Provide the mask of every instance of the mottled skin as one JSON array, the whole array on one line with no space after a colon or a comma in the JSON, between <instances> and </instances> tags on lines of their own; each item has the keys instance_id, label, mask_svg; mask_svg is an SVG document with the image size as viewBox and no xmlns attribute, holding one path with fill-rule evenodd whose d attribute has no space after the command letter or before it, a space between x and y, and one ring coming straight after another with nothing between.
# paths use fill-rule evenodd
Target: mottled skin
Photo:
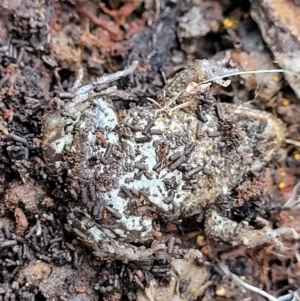
<instances>
[{"instance_id":1,"label":"mottled skin","mask_svg":"<svg viewBox=\"0 0 300 301\"><path fill-rule=\"evenodd\" d=\"M227 58L221 61L196 60L189 64L185 69L178 73L172 78L168 80L166 85L164 88L164 93L167 99L170 99L175 96L179 93L182 93L180 97L178 98L177 103L183 103L189 95L185 91L191 83L201 84L202 82L220 75L226 75L239 70L237 69L224 67L228 62ZM216 80L215 82L221 85L225 82L222 80ZM210 88L209 93L211 97L214 91L214 90ZM202 91L208 91L203 84Z\"/></svg>"},{"instance_id":2,"label":"mottled skin","mask_svg":"<svg viewBox=\"0 0 300 301\"><path fill-rule=\"evenodd\" d=\"M132 242L139 243L153 238L154 221L172 221L199 213L214 204L220 196L228 195L233 188L246 180L248 171L259 171L280 145L284 136L281 122L267 113L229 104L214 104L201 106L201 89L196 93L187 93L186 89L190 83L199 83L208 77L230 72L222 64L208 61L196 61L174 77L165 87L166 102L181 93L176 102L162 110L151 107L131 107L123 119L119 119L111 102L107 96L93 97L92 106L89 93L74 91L76 97L70 101L69 107L74 109L74 104L87 104L72 112L76 118L70 119L61 116L56 112L45 117L43 146L45 155L52 152L55 163L47 160L47 164L61 168L68 165L68 179L70 195L76 200L77 204L69 218L70 227L76 228L76 234L87 239L94 249L110 253L115 258L127 259L132 258L128 251L136 248L126 244ZM204 120L199 120L193 106L186 113L175 106L191 100L201 107ZM53 124L60 124L59 131L53 136ZM60 139L59 148L52 147ZM63 128L60 126L67 123L69 129ZM211 228L211 235L217 237ZM77 90L83 91L84 86Z\"/></svg>"}]
</instances>

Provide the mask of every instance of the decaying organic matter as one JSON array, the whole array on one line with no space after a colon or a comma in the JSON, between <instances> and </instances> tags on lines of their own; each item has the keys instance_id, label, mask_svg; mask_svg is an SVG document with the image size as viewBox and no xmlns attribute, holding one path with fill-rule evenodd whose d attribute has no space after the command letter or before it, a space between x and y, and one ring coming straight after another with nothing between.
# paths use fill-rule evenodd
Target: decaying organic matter
<instances>
[{"instance_id":1,"label":"decaying organic matter","mask_svg":"<svg viewBox=\"0 0 300 301\"><path fill-rule=\"evenodd\" d=\"M260 170L280 145L284 136L281 122L267 113L240 106L216 102L213 96L213 88L211 83L201 84L201 82L217 75L231 74L223 62L204 61L194 62L167 84L164 92L163 105L139 107L134 105L126 111L125 117L119 118L109 98L107 85L113 80L133 72L136 66L132 66L108 80L99 78L97 82L81 86L78 81L72 91L74 98L68 101L61 111L55 110L45 117L43 144L44 153L50 172L60 173L67 172L69 198L77 203L69 207L71 211L68 217L69 229L91 246L99 256L109 257L125 260L134 260L140 257L144 258L165 247L162 243L150 250L139 250L125 243L140 243L154 238L155 231L159 231L161 222L169 222L203 212L217 202L219 197L229 195L231 190L246 179L249 172L255 172ZM221 228L208 222L210 235L221 238L217 232ZM213 85L219 84L228 85L229 81L219 80ZM226 236L222 231L222 238L231 240L233 236Z\"/></svg>"}]
</instances>

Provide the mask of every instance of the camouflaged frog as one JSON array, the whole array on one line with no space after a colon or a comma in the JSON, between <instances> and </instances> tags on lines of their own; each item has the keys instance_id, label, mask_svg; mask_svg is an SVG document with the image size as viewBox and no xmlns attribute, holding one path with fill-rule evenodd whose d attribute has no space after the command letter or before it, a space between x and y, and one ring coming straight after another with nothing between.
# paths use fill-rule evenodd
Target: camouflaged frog
<instances>
[{"instance_id":1,"label":"camouflaged frog","mask_svg":"<svg viewBox=\"0 0 300 301\"><path fill-rule=\"evenodd\" d=\"M259 171L279 147L284 137L283 127L280 121L268 113L241 106L224 103L217 103L213 98L212 85L225 84L229 82L219 81L209 84L207 80L211 75L230 74L230 69L225 68L221 62L205 61L196 61L168 82L164 90L163 105L153 101L154 105L140 106L132 105L126 112L125 116L119 117L109 97L109 92L115 90L108 85L122 76L126 76L135 70L137 61L127 69L97 80L95 83L83 85L77 80L71 92L72 98L62 106L45 116L43 135L43 148L45 161L50 173L67 172L68 191L76 203L68 217L69 227L81 238L89 242L93 249L123 260L134 260L141 255L146 257L165 246L157 244L152 251L139 250L129 243L141 243L153 239L161 222L171 222L182 218L204 213L222 196L229 195L233 188L245 181L250 171ZM206 223L209 234L220 239L220 220L216 223ZM229 241L235 235L230 232ZM215 216L210 208L210 216Z\"/></svg>"}]
</instances>

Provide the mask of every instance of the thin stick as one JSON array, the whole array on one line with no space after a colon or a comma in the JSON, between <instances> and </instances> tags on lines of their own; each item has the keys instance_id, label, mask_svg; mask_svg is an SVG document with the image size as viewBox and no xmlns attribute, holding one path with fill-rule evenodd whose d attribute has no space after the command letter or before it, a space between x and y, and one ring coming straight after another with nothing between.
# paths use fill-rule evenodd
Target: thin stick
<instances>
[{"instance_id":1,"label":"thin stick","mask_svg":"<svg viewBox=\"0 0 300 301\"><path fill-rule=\"evenodd\" d=\"M262 70L244 71L235 72L228 74L219 76L208 79L199 83L199 85L211 82L217 80L233 76L248 74L253 74L270 73L277 73L275 72L284 73L288 73L293 75L297 75L297 74L292 72L281 69L273 69L269 70Z\"/></svg>"},{"instance_id":2,"label":"thin stick","mask_svg":"<svg viewBox=\"0 0 300 301\"><path fill-rule=\"evenodd\" d=\"M163 107L157 102L153 99L148 97L147 96L147 100L148 100L154 104L161 109L163 109Z\"/></svg>"},{"instance_id":3,"label":"thin stick","mask_svg":"<svg viewBox=\"0 0 300 301\"><path fill-rule=\"evenodd\" d=\"M219 263L218 266L226 275L231 277L236 283L246 288L247 289L259 294L263 296L269 300L270 301L281 301L264 291L243 281L236 275L230 272L230 271L226 265Z\"/></svg>"},{"instance_id":4,"label":"thin stick","mask_svg":"<svg viewBox=\"0 0 300 301\"><path fill-rule=\"evenodd\" d=\"M290 301L297 300L292 297L294 297L294 293L289 293L283 296L281 296L277 299L280 301Z\"/></svg>"},{"instance_id":5,"label":"thin stick","mask_svg":"<svg viewBox=\"0 0 300 301\"><path fill-rule=\"evenodd\" d=\"M298 192L300 186L300 182L296 184L293 189L292 194L288 201L284 204L282 208L289 208L293 207L299 203L299 200L296 200Z\"/></svg>"},{"instance_id":6,"label":"thin stick","mask_svg":"<svg viewBox=\"0 0 300 301\"><path fill-rule=\"evenodd\" d=\"M96 84L97 85L99 85L112 82L113 81L117 80L130 74L133 73L138 66L139 62L138 61L134 61L132 64L125 69L106 76L103 76L97 79Z\"/></svg>"},{"instance_id":7,"label":"thin stick","mask_svg":"<svg viewBox=\"0 0 300 301\"><path fill-rule=\"evenodd\" d=\"M194 103L194 101L190 101L183 103L171 109L170 108L170 113L176 110L182 109L183 108L189 106L189 105Z\"/></svg>"},{"instance_id":8,"label":"thin stick","mask_svg":"<svg viewBox=\"0 0 300 301\"><path fill-rule=\"evenodd\" d=\"M296 145L294 146L300 147L300 141L296 141L291 139L286 139L285 142L289 144Z\"/></svg>"},{"instance_id":9,"label":"thin stick","mask_svg":"<svg viewBox=\"0 0 300 301\"><path fill-rule=\"evenodd\" d=\"M171 102L167 103L164 109L166 109L170 107L179 97L183 92L182 90L181 92L180 92L173 97L170 101Z\"/></svg>"},{"instance_id":10,"label":"thin stick","mask_svg":"<svg viewBox=\"0 0 300 301\"><path fill-rule=\"evenodd\" d=\"M76 79L74 83L73 84L71 91L75 91L77 88L78 90L78 88L82 82L84 75L83 68L79 67L78 72L78 74Z\"/></svg>"}]
</instances>

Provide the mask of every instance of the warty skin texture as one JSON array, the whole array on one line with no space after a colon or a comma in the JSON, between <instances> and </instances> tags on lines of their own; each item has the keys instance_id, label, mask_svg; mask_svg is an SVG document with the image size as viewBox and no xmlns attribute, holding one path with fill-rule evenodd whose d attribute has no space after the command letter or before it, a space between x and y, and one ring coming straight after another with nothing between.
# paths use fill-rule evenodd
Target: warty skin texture
<instances>
[{"instance_id":1,"label":"warty skin texture","mask_svg":"<svg viewBox=\"0 0 300 301\"><path fill-rule=\"evenodd\" d=\"M153 238L153 232L161 221L170 222L199 213L217 202L219 197L229 195L232 189L245 180L249 171L259 171L279 147L284 137L282 123L269 113L224 103L201 107L204 119L200 120L197 111L199 101L195 94L182 93L170 108L175 108L178 103L191 102L187 112L176 108L169 113L152 106L142 107L132 106L122 119L118 118L115 108L107 95L92 96L85 85L74 90L75 98L67 102L67 110L73 117L62 117L60 112L52 112L45 116L43 146L45 158L50 171L67 169L70 196L78 202L69 220L72 227L78 227L94 243L109 241L132 243L139 243ZM189 78L184 82L186 86L196 78L185 70L176 77L181 78L188 74ZM172 97L179 91L171 91L175 86L169 83L166 87L165 95Z\"/></svg>"}]
</instances>

